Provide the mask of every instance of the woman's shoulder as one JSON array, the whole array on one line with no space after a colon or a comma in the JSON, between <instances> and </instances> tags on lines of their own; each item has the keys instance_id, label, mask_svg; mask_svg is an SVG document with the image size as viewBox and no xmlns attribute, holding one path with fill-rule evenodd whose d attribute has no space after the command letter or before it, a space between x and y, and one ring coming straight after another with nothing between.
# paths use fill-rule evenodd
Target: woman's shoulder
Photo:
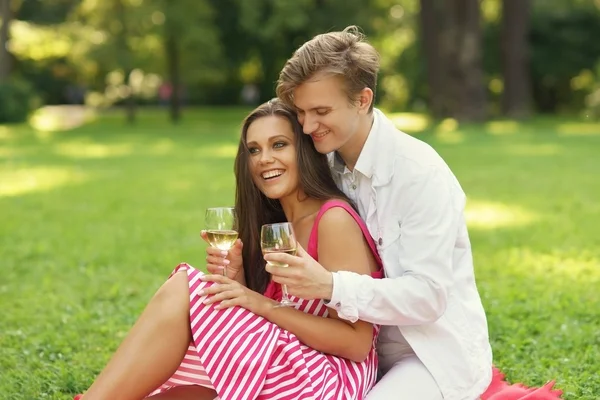
<instances>
[{"instance_id":1,"label":"woman's shoulder","mask_svg":"<svg viewBox=\"0 0 600 400\"><path fill-rule=\"evenodd\" d=\"M317 218L319 234L324 233L324 234L333 233L337 230L337 234L346 233L345 229L356 230L360 231L360 217L349 203L343 200L337 199L332 199L324 203Z\"/></svg>"},{"instance_id":2,"label":"woman's shoulder","mask_svg":"<svg viewBox=\"0 0 600 400\"><path fill-rule=\"evenodd\" d=\"M374 272L377 268L377 263L375 259L366 228L358 215L346 201L331 207L327 208L318 222L318 233L316 247L320 262L325 262L324 266L333 272L342 266L344 270L365 274ZM342 206L344 203L347 207Z\"/></svg>"},{"instance_id":3,"label":"woman's shoulder","mask_svg":"<svg viewBox=\"0 0 600 400\"><path fill-rule=\"evenodd\" d=\"M319 214L323 215L331 210L338 210L333 214L338 213L343 214L344 212L341 210L345 210L346 214L352 215L357 214L355 209L352 204L343 199L333 198L324 202L319 210Z\"/></svg>"}]
</instances>

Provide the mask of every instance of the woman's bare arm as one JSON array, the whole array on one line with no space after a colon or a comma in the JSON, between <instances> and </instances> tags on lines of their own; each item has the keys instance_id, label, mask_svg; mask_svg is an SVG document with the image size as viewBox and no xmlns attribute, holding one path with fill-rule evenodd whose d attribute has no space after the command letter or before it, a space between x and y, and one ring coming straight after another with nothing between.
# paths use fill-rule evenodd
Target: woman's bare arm
<instances>
[{"instance_id":1,"label":"woman's bare arm","mask_svg":"<svg viewBox=\"0 0 600 400\"><path fill-rule=\"evenodd\" d=\"M359 362L364 360L371 349L373 337L373 329L371 324L361 321L354 323L339 319L334 310L329 309L329 318L314 316L291 308L270 308L264 317L281 327L293 333L306 345L322 352L350 359ZM369 274L376 270L376 262L358 224L348 212L341 208L336 207L329 210L322 216L318 229L318 245L319 263L332 271L341 270L350 271L362 274Z\"/></svg>"}]
</instances>

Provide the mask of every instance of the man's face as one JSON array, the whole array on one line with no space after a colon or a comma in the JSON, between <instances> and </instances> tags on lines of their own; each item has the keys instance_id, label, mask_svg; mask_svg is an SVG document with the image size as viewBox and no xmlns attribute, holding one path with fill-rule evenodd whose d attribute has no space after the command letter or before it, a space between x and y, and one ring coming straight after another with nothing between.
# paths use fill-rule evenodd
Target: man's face
<instances>
[{"instance_id":1,"label":"man's face","mask_svg":"<svg viewBox=\"0 0 600 400\"><path fill-rule=\"evenodd\" d=\"M299 122L302 124L304 133L310 135L317 150L321 153L325 154L342 149L347 145L358 129L359 123L359 109L351 104L344 90L342 78L335 76L318 76L298 86L293 92L294 104L297 110Z\"/></svg>"}]
</instances>

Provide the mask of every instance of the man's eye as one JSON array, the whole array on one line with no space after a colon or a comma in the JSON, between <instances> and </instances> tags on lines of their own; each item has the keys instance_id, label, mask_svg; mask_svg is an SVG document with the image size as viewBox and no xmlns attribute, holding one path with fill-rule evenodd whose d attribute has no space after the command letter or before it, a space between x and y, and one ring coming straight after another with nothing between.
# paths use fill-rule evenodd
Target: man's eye
<instances>
[{"instance_id":1,"label":"man's eye","mask_svg":"<svg viewBox=\"0 0 600 400\"><path fill-rule=\"evenodd\" d=\"M328 114L329 112L329 110L325 109L323 110L318 110L316 111L317 115L323 116L324 115Z\"/></svg>"}]
</instances>

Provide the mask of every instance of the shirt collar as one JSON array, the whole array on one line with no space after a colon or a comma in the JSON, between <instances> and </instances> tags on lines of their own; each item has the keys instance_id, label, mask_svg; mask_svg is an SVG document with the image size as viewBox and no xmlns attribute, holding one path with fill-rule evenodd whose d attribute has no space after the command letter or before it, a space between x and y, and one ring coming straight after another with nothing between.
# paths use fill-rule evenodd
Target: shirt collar
<instances>
[{"instance_id":1,"label":"shirt collar","mask_svg":"<svg viewBox=\"0 0 600 400\"><path fill-rule=\"evenodd\" d=\"M355 166L355 169L368 178L371 179L373 174L375 161L376 161L376 148L377 134L379 130L379 126L381 125L379 112L380 111L374 108L373 111L373 122L365 143L360 153Z\"/></svg>"},{"instance_id":2,"label":"shirt collar","mask_svg":"<svg viewBox=\"0 0 600 400\"><path fill-rule=\"evenodd\" d=\"M374 109L373 113L374 115L374 119L366 141L360 153L354 169L371 180L373 173L376 154L376 137L375 139L380 123L379 118L380 120L379 110ZM332 154L332 168L336 173L343 174L347 166L337 151Z\"/></svg>"}]
</instances>

